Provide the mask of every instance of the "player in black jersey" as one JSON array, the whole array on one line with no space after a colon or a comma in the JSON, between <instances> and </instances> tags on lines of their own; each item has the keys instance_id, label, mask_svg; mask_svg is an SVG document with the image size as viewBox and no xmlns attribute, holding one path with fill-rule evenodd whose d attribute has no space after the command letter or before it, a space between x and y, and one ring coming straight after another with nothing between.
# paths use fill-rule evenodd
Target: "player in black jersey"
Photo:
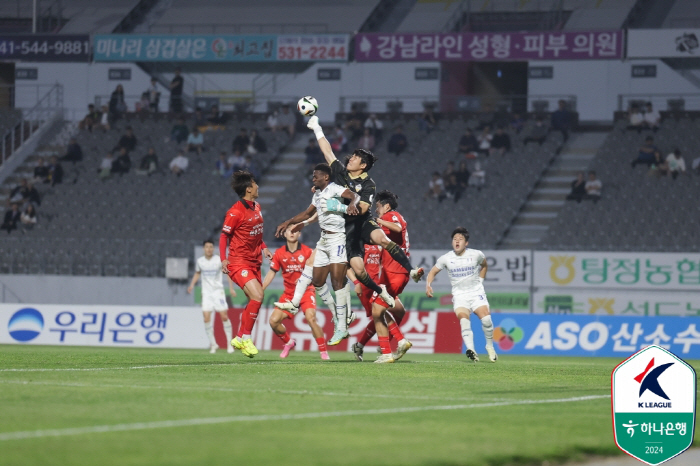
<instances>
[{"instance_id":1,"label":"player in black jersey","mask_svg":"<svg viewBox=\"0 0 700 466\"><path fill-rule=\"evenodd\" d=\"M376 192L376 183L368 176L368 172L372 167L377 159L372 152L362 149L357 149L346 160L345 166L336 158L330 144L325 137L317 116L312 116L306 127L313 130L326 160L331 167L332 173L332 181L339 185L344 186L360 195L360 201L358 207L360 213L356 216L345 216L346 222L346 251L348 260L359 281L382 297L390 307L394 305L394 299L387 293L385 288L378 285L371 279L365 270L363 259L364 255L364 244L374 244L382 247L400 264L407 270L414 281L419 282L424 272L422 268L413 268L409 259L401 248L388 238L376 221L372 218L370 209ZM346 316L337 316L339 320ZM347 336L346 330L342 338Z\"/></svg>"}]
</instances>

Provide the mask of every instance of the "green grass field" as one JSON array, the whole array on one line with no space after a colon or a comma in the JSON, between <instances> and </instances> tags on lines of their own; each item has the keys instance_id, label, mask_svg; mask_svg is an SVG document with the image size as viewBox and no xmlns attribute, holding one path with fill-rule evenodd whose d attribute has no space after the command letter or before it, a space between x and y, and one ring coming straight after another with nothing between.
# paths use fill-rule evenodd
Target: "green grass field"
<instances>
[{"instance_id":1,"label":"green grass field","mask_svg":"<svg viewBox=\"0 0 700 466\"><path fill-rule=\"evenodd\" d=\"M355 362L350 353L332 353L333 362L321 362L317 353L294 353L283 362L276 352L263 352L252 361L237 353L209 355L205 350L154 350L20 346L0 346L0 465L317 465L482 465L535 464L581 459L588 455L620 455L613 441L610 406L610 373L619 360L608 358L558 358L502 356L498 363L469 363L463 355L408 355L399 363L388 365ZM698 361L688 361L699 370Z\"/></svg>"}]
</instances>

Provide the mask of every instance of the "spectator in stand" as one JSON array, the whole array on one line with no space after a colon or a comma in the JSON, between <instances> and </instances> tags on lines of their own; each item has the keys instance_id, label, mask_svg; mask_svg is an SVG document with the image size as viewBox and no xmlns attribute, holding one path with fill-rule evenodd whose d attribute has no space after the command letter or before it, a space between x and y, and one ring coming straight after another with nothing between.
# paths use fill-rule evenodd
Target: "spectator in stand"
<instances>
[{"instance_id":1,"label":"spectator in stand","mask_svg":"<svg viewBox=\"0 0 700 466\"><path fill-rule=\"evenodd\" d=\"M696 173L694 174L700 175L700 157L698 157L692 160L691 167L692 171Z\"/></svg>"},{"instance_id":2,"label":"spectator in stand","mask_svg":"<svg viewBox=\"0 0 700 466\"><path fill-rule=\"evenodd\" d=\"M266 121L266 129L275 132L279 129L278 117L278 113L275 109L268 117Z\"/></svg>"},{"instance_id":3,"label":"spectator in stand","mask_svg":"<svg viewBox=\"0 0 700 466\"><path fill-rule=\"evenodd\" d=\"M371 151L373 151L375 146L375 139L371 132L370 128L364 128L364 135L359 139L357 147Z\"/></svg>"},{"instance_id":4,"label":"spectator in stand","mask_svg":"<svg viewBox=\"0 0 700 466\"><path fill-rule=\"evenodd\" d=\"M507 152L511 150L511 143L509 135L504 132L503 128L496 128L496 132L491 142L490 155L498 154L503 155Z\"/></svg>"},{"instance_id":5,"label":"spectator in stand","mask_svg":"<svg viewBox=\"0 0 700 466\"><path fill-rule=\"evenodd\" d=\"M282 111L277 117L278 125L279 129L286 130L290 137L294 137L295 133L296 121L296 116L290 112L290 105L286 104L282 106Z\"/></svg>"},{"instance_id":6,"label":"spectator in stand","mask_svg":"<svg viewBox=\"0 0 700 466\"><path fill-rule=\"evenodd\" d=\"M629 119L628 123L627 130L636 130L639 134L646 126L644 116L636 105L631 107L629 114Z\"/></svg>"},{"instance_id":7,"label":"spectator in stand","mask_svg":"<svg viewBox=\"0 0 700 466\"><path fill-rule=\"evenodd\" d=\"M65 155L60 158L61 161L68 161L76 163L77 162L82 161L83 157L82 149L75 138L71 138L67 147Z\"/></svg>"},{"instance_id":8,"label":"spectator in stand","mask_svg":"<svg viewBox=\"0 0 700 466\"><path fill-rule=\"evenodd\" d=\"M157 79L153 76L150 81L150 85L147 91L150 111L154 113L159 113L159 102L161 93L160 92L157 85Z\"/></svg>"},{"instance_id":9,"label":"spectator in stand","mask_svg":"<svg viewBox=\"0 0 700 466\"><path fill-rule=\"evenodd\" d=\"M178 144L182 143L182 142L186 141L189 135L189 129L182 118L178 118L176 124L172 127L170 135L170 140L174 141Z\"/></svg>"},{"instance_id":10,"label":"spectator in stand","mask_svg":"<svg viewBox=\"0 0 700 466\"><path fill-rule=\"evenodd\" d=\"M181 68L176 68L174 76L170 84L170 108L171 112L176 113L181 113L183 109L182 102L182 98L184 83L184 81L181 75Z\"/></svg>"},{"instance_id":11,"label":"spectator in stand","mask_svg":"<svg viewBox=\"0 0 700 466\"><path fill-rule=\"evenodd\" d=\"M601 196L602 184L600 180L596 178L596 171L590 171L588 175L588 180L585 184L586 195L584 199L591 200L595 203L597 203Z\"/></svg>"},{"instance_id":12,"label":"spectator in stand","mask_svg":"<svg viewBox=\"0 0 700 466\"><path fill-rule=\"evenodd\" d=\"M26 201L30 204L37 206L41 206L41 195L32 182L28 182L28 188Z\"/></svg>"},{"instance_id":13,"label":"spectator in stand","mask_svg":"<svg viewBox=\"0 0 700 466\"><path fill-rule=\"evenodd\" d=\"M484 169L482 169L480 162L477 161L474 166L474 171L471 175L469 179L469 186L475 186L479 192L485 184L485 179L486 173Z\"/></svg>"},{"instance_id":14,"label":"spectator in stand","mask_svg":"<svg viewBox=\"0 0 700 466\"><path fill-rule=\"evenodd\" d=\"M123 148L127 150L127 152L132 152L135 148L137 144L137 139L133 133L133 130L131 126L127 126L125 129L125 133L119 140L115 149L119 150Z\"/></svg>"},{"instance_id":15,"label":"spectator in stand","mask_svg":"<svg viewBox=\"0 0 700 466\"><path fill-rule=\"evenodd\" d=\"M424 131L429 134L436 126L436 119L433 112L432 108L426 107L418 121L418 124L421 131Z\"/></svg>"},{"instance_id":16,"label":"spectator in stand","mask_svg":"<svg viewBox=\"0 0 700 466\"><path fill-rule=\"evenodd\" d=\"M564 142L568 141L568 134L571 127L571 113L567 110L566 106L566 102L563 100L559 100L558 105L558 109L552 113L551 118L551 130L558 131L562 133Z\"/></svg>"},{"instance_id":17,"label":"spectator in stand","mask_svg":"<svg viewBox=\"0 0 700 466\"><path fill-rule=\"evenodd\" d=\"M387 148L388 152L393 153L398 157L403 152L407 149L408 141L406 137L403 133L403 129L400 125L395 128L395 132L390 138L387 144Z\"/></svg>"},{"instance_id":18,"label":"spectator in stand","mask_svg":"<svg viewBox=\"0 0 700 466\"><path fill-rule=\"evenodd\" d=\"M211 129L223 129L223 126L225 123L223 115L219 111L218 105L212 105L210 112L207 118L208 127Z\"/></svg>"},{"instance_id":19,"label":"spectator in stand","mask_svg":"<svg viewBox=\"0 0 700 466\"><path fill-rule=\"evenodd\" d=\"M458 194L459 187L456 176L456 172L453 172L446 177L443 177L443 180L447 197L452 199L456 199Z\"/></svg>"},{"instance_id":20,"label":"spectator in stand","mask_svg":"<svg viewBox=\"0 0 700 466\"><path fill-rule=\"evenodd\" d=\"M443 201L446 197L443 179L441 177L440 173L436 171L437 172L433 172L431 180L429 182L429 187L428 191L424 194L424 199L430 198L437 199L439 203Z\"/></svg>"},{"instance_id":21,"label":"spectator in stand","mask_svg":"<svg viewBox=\"0 0 700 466\"><path fill-rule=\"evenodd\" d=\"M142 118L150 111L150 107L149 92L145 91L141 94L141 98L135 105L135 112L141 114Z\"/></svg>"},{"instance_id":22,"label":"spectator in stand","mask_svg":"<svg viewBox=\"0 0 700 466\"><path fill-rule=\"evenodd\" d=\"M462 195L466 190L469 184L470 173L467 167L467 163L464 160L460 162L458 169L455 173L457 185L457 188L454 200L455 203L460 199Z\"/></svg>"},{"instance_id":23,"label":"spectator in stand","mask_svg":"<svg viewBox=\"0 0 700 466\"><path fill-rule=\"evenodd\" d=\"M101 121L101 116L100 112L96 110L94 104L88 104L88 112L84 119L79 122L79 129L86 129L92 131L94 125L99 125L100 119Z\"/></svg>"},{"instance_id":24,"label":"spectator in stand","mask_svg":"<svg viewBox=\"0 0 700 466\"><path fill-rule=\"evenodd\" d=\"M263 153L267 153L267 146L266 142L263 138L259 136L257 129L252 129L250 133L250 141L247 148L247 152L251 154Z\"/></svg>"},{"instance_id":25,"label":"spectator in stand","mask_svg":"<svg viewBox=\"0 0 700 466\"><path fill-rule=\"evenodd\" d=\"M351 108L351 113L347 116L345 125L344 126L344 130L348 132L352 140L358 139L362 135L363 121L365 120L365 116L359 110L357 105L353 104Z\"/></svg>"},{"instance_id":26,"label":"spectator in stand","mask_svg":"<svg viewBox=\"0 0 700 466\"><path fill-rule=\"evenodd\" d=\"M193 126L198 128L200 132L206 131L208 126L208 122L203 113L202 108L196 108L194 114L194 119Z\"/></svg>"},{"instance_id":27,"label":"spectator in stand","mask_svg":"<svg viewBox=\"0 0 700 466\"><path fill-rule=\"evenodd\" d=\"M444 183L447 183L450 176L455 173L454 166L454 162L450 161L447 164L446 168L442 174L442 176Z\"/></svg>"},{"instance_id":28,"label":"spectator in stand","mask_svg":"<svg viewBox=\"0 0 700 466\"><path fill-rule=\"evenodd\" d=\"M124 98L124 92L123 87L120 83L112 93L109 102L109 114L110 116L109 121L113 123L122 117L127 110Z\"/></svg>"},{"instance_id":29,"label":"spectator in stand","mask_svg":"<svg viewBox=\"0 0 700 466\"><path fill-rule=\"evenodd\" d=\"M221 150L219 158L215 164L216 168L214 174L219 176L226 177L230 176L230 169L229 165L227 161L226 152Z\"/></svg>"},{"instance_id":30,"label":"spectator in stand","mask_svg":"<svg viewBox=\"0 0 700 466\"><path fill-rule=\"evenodd\" d=\"M169 167L170 171L178 177L179 177L188 169L189 161L182 151L179 151L176 157L170 162Z\"/></svg>"},{"instance_id":31,"label":"spectator in stand","mask_svg":"<svg viewBox=\"0 0 700 466\"><path fill-rule=\"evenodd\" d=\"M459 152L463 154L465 158L475 158L477 154L478 150L478 141L469 128L466 128L464 135L460 138L459 145Z\"/></svg>"},{"instance_id":32,"label":"spectator in stand","mask_svg":"<svg viewBox=\"0 0 700 466\"><path fill-rule=\"evenodd\" d=\"M379 143L381 141L383 133L383 125L382 121L378 119L376 114L370 114L369 119L368 117L364 124L364 128L372 130L371 132L375 139L375 143Z\"/></svg>"},{"instance_id":33,"label":"spectator in stand","mask_svg":"<svg viewBox=\"0 0 700 466\"><path fill-rule=\"evenodd\" d=\"M324 158L320 149L318 145L315 137L309 138L308 143L304 151L306 156L306 160L305 161L306 165L314 166L319 163L324 163Z\"/></svg>"},{"instance_id":34,"label":"spectator in stand","mask_svg":"<svg viewBox=\"0 0 700 466\"><path fill-rule=\"evenodd\" d=\"M479 144L478 148L478 152L483 154L487 156L490 154L491 144L493 137L490 131L490 126L485 126L482 131L477 138L478 144Z\"/></svg>"},{"instance_id":35,"label":"spectator in stand","mask_svg":"<svg viewBox=\"0 0 700 466\"><path fill-rule=\"evenodd\" d=\"M28 199L29 194L29 190L28 181L25 179L21 179L19 183L16 187L12 189L10 193L9 202L14 203L24 203L24 201Z\"/></svg>"},{"instance_id":36,"label":"spectator in stand","mask_svg":"<svg viewBox=\"0 0 700 466\"><path fill-rule=\"evenodd\" d=\"M236 149L228 160L228 164L230 168L233 172L237 171L242 170L242 168L245 164L245 159L243 153L240 149Z\"/></svg>"},{"instance_id":37,"label":"spectator in stand","mask_svg":"<svg viewBox=\"0 0 700 466\"><path fill-rule=\"evenodd\" d=\"M578 172L576 180L572 181L571 186L571 192L567 195L566 200L573 200L579 203L582 201L586 194L586 184L584 172Z\"/></svg>"},{"instance_id":38,"label":"spectator in stand","mask_svg":"<svg viewBox=\"0 0 700 466\"><path fill-rule=\"evenodd\" d=\"M335 153L343 152L348 150L348 140L341 126L342 125L336 125L332 139L330 143Z\"/></svg>"},{"instance_id":39,"label":"spectator in stand","mask_svg":"<svg viewBox=\"0 0 700 466\"><path fill-rule=\"evenodd\" d=\"M112 164L111 172L114 174L119 174L121 175L126 174L130 171L132 162L128 151L124 146L119 149L119 154Z\"/></svg>"},{"instance_id":40,"label":"spectator in stand","mask_svg":"<svg viewBox=\"0 0 700 466\"><path fill-rule=\"evenodd\" d=\"M32 229L37 222L37 218L36 211L34 205L30 203L26 207L20 216L20 220L23 228L23 232Z\"/></svg>"},{"instance_id":41,"label":"spectator in stand","mask_svg":"<svg viewBox=\"0 0 700 466\"><path fill-rule=\"evenodd\" d=\"M158 158L154 147L149 147L147 154L144 156L142 158L139 165L139 169L136 170L136 174L149 176L154 173L158 170Z\"/></svg>"},{"instance_id":42,"label":"spectator in stand","mask_svg":"<svg viewBox=\"0 0 700 466\"><path fill-rule=\"evenodd\" d=\"M659 129L660 125L661 118L659 112L653 109L653 106L651 102L648 102L643 116L645 126L655 132Z\"/></svg>"},{"instance_id":43,"label":"spectator in stand","mask_svg":"<svg viewBox=\"0 0 700 466\"><path fill-rule=\"evenodd\" d=\"M101 129L106 132L107 131L111 129L109 115L109 111L108 106L104 105L101 108L101 118L99 122L99 125L95 125L95 127Z\"/></svg>"},{"instance_id":44,"label":"spectator in stand","mask_svg":"<svg viewBox=\"0 0 700 466\"><path fill-rule=\"evenodd\" d=\"M519 134L522 130L524 126L525 121L524 120L518 113L514 113L511 118L509 124L511 130L517 134Z\"/></svg>"},{"instance_id":45,"label":"spectator in stand","mask_svg":"<svg viewBox=\"0 0 700 466\"><path fill-rule=\"evenodd\" d=\"M49 183L49 168L45 164L45 160L43 157L39 157L38 162L37 160L37 165L34 169L34 181L40 183Z\"/></svg>"},{"instance_id":46,"label":"spectator in stand","mask_svg":"<svg viewBox=\"0 0 700 466\"><path fill-rule=\"evenodd\" d=\"M19 205L16 203L12 203L11 210L8 210L5 214L3 223L0 227L0 230L6 230L9 235L13 229L17 229L18 226L21 220L21 213L19 209Z\"/></svg>"},{"instance_id":47,"label":"spectator in stand","mask_svg":"<svg viewBox=\"0 0 700 466\"><path fill-rule=\"evenodd\" d=\"M250 143L250 139L245 128L241 128L238 135L234 138L232 146L232 151L240 150L241 153L245 153Z\"/></svg>"},{"instance_id":48,"label":"spectator in stand","mask_svg":"<svg viewBox=\"0 0 700 466\"><path fill-rule=\"evenodd\" d=\"M50 163L48 167L49 173L49 182L53 187L57 184L61 184L63 180L64 172L63 168L55 155L50 158Z\"/></svg>"},{"instance_id":49,"label":"spectator in stand","mask_svg":"<svg viewBox=\"0 0 700 466\"><path fill-rule=\"evenodd\" d=\"M535 124L530 131L529 135L523 140L525 146L530 142L536 142L542 145L546 139L548 131L541 118L537 118Z\"/></svg>"},{"instance_id":50,"label":"spectator in stand","mask_svg":"<svg viewBox=\"0 0 700 466\"><path fill-rule=\"evenodd\" d=\"M186 144L186 152L195 152L201 155L203 148L203 136L200 132L198 127L195 126L192 131L188 136Z\"/></svg>"},{"instance_id":51,"label":"spectator in stand","mask_svg":"<svg viewBox=\"0 0 700 466\"><path fill-rule=\"evenodd\" d=\"M111 175L114 161L112 152L108 152L101 162L98 172L99 177L103 180L107 178Z\"/></svg>"},{"instance_id":52,"label":"spectator in stand","mask_svg":"<svg viewBox=\"0 0 700 466\"><path fill-rule=\"evenodd\" d=\"M660 165L662 161L661 158L661 153L659 149L654 145L654 141L652 136L647 136L644 144L639 150L637 158L631 163L632 169L638 164L642 164L646 165L650 167L653 165Z\"/></svg>"},{"instance_id":53,"label":"spectator in stand","mask_svg":"<svg viewBox=\"0 0 700 466\"><path fill-rule=\"evenodd\" d=\"M686 167L685 162L681 154L681 150L677 148L666 157L664 164L660 165L660 169L663 170L663 174L670 173L674 181L678 176L680 174L686 172Z\"/></svg>"}]
</instances>

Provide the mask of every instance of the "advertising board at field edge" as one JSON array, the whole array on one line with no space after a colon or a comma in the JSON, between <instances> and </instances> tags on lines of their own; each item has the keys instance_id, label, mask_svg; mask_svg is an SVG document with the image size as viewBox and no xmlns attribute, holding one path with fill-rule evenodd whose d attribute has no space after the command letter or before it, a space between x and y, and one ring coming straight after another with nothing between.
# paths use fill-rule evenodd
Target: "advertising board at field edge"
<instances>
[{"instance_id":1,"label":"advertising board at field edge","mask_svg":"<svg viewBox=\"0 0 700 466\"><path fill-rule=\"evenodd\" d=\"M15 60L39 62L88 62L90 58L90 35L61 35L27 34L25 35L0 35L0 60Z\"/></svg>"},{"instance_id":2,"label":"advertising board at field edge","mask_svg":"<svg viewBox=\"0 0 700 466\"><path fill-rule=\"evenodd\" d=\"M697 57L700 52L700 29L696 28L678 29L630 29L627 34L627 58L655 58L678 57Z\"/></svg>"}]
</instances>

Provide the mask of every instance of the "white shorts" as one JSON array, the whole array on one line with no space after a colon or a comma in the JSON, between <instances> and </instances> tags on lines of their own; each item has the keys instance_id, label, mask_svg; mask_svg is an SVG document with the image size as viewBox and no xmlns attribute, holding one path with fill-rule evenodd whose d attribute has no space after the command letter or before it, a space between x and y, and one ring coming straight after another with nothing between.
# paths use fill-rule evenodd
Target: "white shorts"
<instances>
[{"instance_id":1,"label":"white shorts","mask_svg":"<svg viewBox=\"0 0 700 466\"><path fill-rule=\"evenodd\" d=\"M226 299L225 292L222 290L211 293L202 293L202 311L228 311L228 306Z\"/></svg>"},{"instance_id":2,"label":"white shorts","mask_svg":"<svg viewBox=\"0 0 700 466\"><path fill-rule=\"evenodd\" d=\"M453 296L453 306L456 313L458 308L465 308L473 312L480 307L485 306L489 306L487 298L485 294L463 294L461 295Z\"/></svg>"},{"instance_id":3,"label":"white shorts","mask_svg":"<svg viewBox=\"0 0 700 466\"><path fill-rule=\"evenodd\" d=\"M338 233L323 233L322 231L321 237L317 243L316 248L316 253L314 263L314 267L323 267L331 264L347 262L346 247L346 236L344 232Z\"/></svg>"}]
</instances>

